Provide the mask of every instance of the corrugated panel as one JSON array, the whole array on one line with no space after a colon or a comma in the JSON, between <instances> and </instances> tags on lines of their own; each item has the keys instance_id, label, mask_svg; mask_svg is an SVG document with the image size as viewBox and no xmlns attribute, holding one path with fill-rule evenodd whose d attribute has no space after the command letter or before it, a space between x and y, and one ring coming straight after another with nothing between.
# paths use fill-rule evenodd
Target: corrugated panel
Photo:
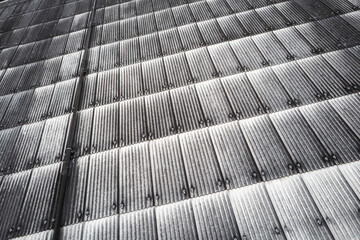
<instances>
[{"instance_id":1,"label":"corrugated panel","mask_svg":"<svg viewBox=\"0 0 360 240\"><path fill-rule=\"evenodd\" d=\"M214 194L207 196L193 199L193 209L195 217L196 224L198 231L199 239L240 239L240 234L232 208L229 197L226 192L221 192L223 193Z\"/></svg>"},{"instance_id":2,"label":"corrugated panel","mask_svg":"<svg viewBox=\"0 0 360 240\"><path fill-rule=\"evenodd\" d=\"M28 122L27 115L29 108L29 106L34 90L27 90L29 91L20 92L14 95L0 124L4 126L2 127L12 127L18 125L23 124Z\"/></svg>"},{"instance_id":3,"label":"corrugated panel","mask_svg":"<svg viewBox=\"0 0 360 240\"><path fill-rule=\"evenodd\" d=\"M140 60L139 45L139 41L140 40L137 38L132 39L123 41L120 42L120 66L134 64Z\"/></svg>"},{"instance_id":4,"label":"corrugated panel","mask_svg":"<svg viewBox=\"0 0 360 240\"><path fill-rule=\"evenodd\" d=\"M189 6L192 13L195 19L195 21L204 21L213 18L213 14L209 6L206 1L197 1L199 2L190 3Z\"/></svg>"},{"instance_id":5,"label":"corrugated panel","mask_svg":"<svg viewBox=\"0 0 360 240\"><path fill-rule=\"evenodd\" d=\"M308 13L315 19L320 19L327 18L333 16L332 10L325 5L321 0L293 0L299 5Z\"/></svg>"},{"instance_id":6,"label":"corrugated panel","mask_svg":"<svg viewBox=\"0 0 360 240\"><path fill-rule=\"evenodd\" d=\"M111 217L110 217L94 221L87 222L84 224L83 231L83 235L82 239L94 240L111 239L119 239L119 217L117 216L113 216Z\"/></svg>"},{"instance_id":7,"label":"corrugated panel","mask_svg":"<svg viewBox=\"0 0 360 240\"><path fill-rule=\"evenodd\" d=\"M345 123L330 105L328 102L324 102L314 105L306 106L300 110L324 146L327 148L328 152L333 153L327 158L331 161L340 162L350 162L359 159L360 153L358 150L359 146L358 143L358 139Z\"/></svg>"},{"instance_id":8,"label":"corrugated panel","mask_svg":"<svg viewBox=\"0 0 360 240\"><path fill-rule=\"evenodd\" d=\"M359 31L360 31L360 17L359 12L352 12L354 13L350 13L343 15L341 15L341 17L355 28Z\"/></svg>"},{"instance_id":9,"label":"corrugated panel","mask_svg":"<svg viewBox=\"0 0 360 240\"><path fill-rule=\"evenodd\" d=\"M233 13L233 12L228 6L227 2L224 0L208 0L206 1L214 14L215 17L225 16L229 14Z\"/></svg>"},{"instance_id":10,"label":"corrugated panel","mask_svg":"<svg viewBox=\"0 0 360 240\"><path fill-rule=\"evenodd\" d=\"M289 53L279 41L274 34L275 33L269 32L271 33L266 33L262 34L252 37L253 40L266 59L267 60L267 64L273 65L274 64L280 64L289 61Z\"/></svg>"},{"instance_id":11,"label":"corrugated panel","mask_svg":"<svg viewBox=\"0 0 360 240\"><path fill-rule=\"evenodd\" d=\"M178 136L174 136L153 141L149 143L151 161L152 177L154 191L155 205L161 205L186 199L189 197L189 192L181 150Z\"/></svg>"},{"instance_id":12,"label":"corrugated panel","mask_svg":"<svg viewBox=\"0 0 360 240\"><path fill-rule=\"evenodd\" d=\"M95 98L96 92L97 76L98 74L96 73L94 74L90 74L86 76L85 76L83 84L83 93L81 97L80 103L81 109L85 109L96 105Z\"/></svg>"},{"instance_id":13,"label":"corrugated panel","mask_svg":"<svg viewBox=\"0 0 360 240\"><path fill-rule=\"evenodd\" d=\"M321 213L319 212L318 207L314 202L300 176L294 176L282 179L276 180L266 183L266 187L286 237L289 239L331 239L333 238Z\"/></svg>"},{"instance_id":14,"label":"corrugated panel","mask_svg":"<svg viewBox=\"0 0 360 240\"><path fill-rule=\"evenodd\" d=\"M88 18L88 12L76 15L75 14L72 24L70 32L71 31L77 31L86 28L86 26Z\"/></svg>"},{"instance_id":15,"label":"corrugated panel","mask_svg":"<svg viewBox=\"0 0 360 240\"><path fill-rule=\"evenodd\" d=\"M223 178L211 139L207 129L199 130L200 131L189 132L180 136L180 142L183 155L184 163L190 189L190 197L200 196L219 191L224 190L225 186Z\"/></svg>"},{"instance_id":16,"label":"corrugated panel","mask_svg":"<svg viewBox=\"0 0 360 240\"><path fill-rule=\"evenodd\" d=\"M8 140L7 143L14 144L14 148L10 156L8 156L7 165L6 167L10 167L9 172L17 172L25 170L33 167L34 166L38 148L44 128L45 122L39 122L33 124L25 125L21 127L16 143ZM3 132L8 131L7 129Z\"/></svg>"},{"instance_id":17,"label":"corrugated panel","mask_svg":"<svg viewBox=\"0 0 360 240\"><path fill-rule=\"evenodd\" d=\"M127 39L135 37L138 35L137 19L135 18L130 18L132 19L128 19L120 21L120 39Z\"/></svg>"},{"instance_id":18,"label":"corrugated panel","mask_svg":"<svg viewBox=\"0 0 360 240\"><path fill-rule=\"evenodd\" d=\"M238 122L234 122L229 124L217 126L209 129L221 170L224 176L227 188L236 188L253 184L259 181L259 173L248 147Z\"/></svg>"},{"instance_id":19,"label":"corrugated panel","mask_svg":"<svg viewBox=\"0 0 360 240\"><path fill-rule=\"evenodd\" d=\"M148 143L143 143L139 144L136 144L130 147L120 148L119 157L119 182L120 180L119 187L119 203L120 213L138 210L153 206L154 204L154 198L156 198L153 193L151 175L151 167L149 149ZM126 230L123 226L122 230Z\"/></svg>"},{"instance_id":20,"label":"corrugated panel","mask_svg":"<svg viewBox=\"0 0 360 240\"><path fill-rule=\"evenodd\" d=\"M316 98L321 99L341 96L346 94L346 85L340 75L336 72L334 70L326 61L322 56L315 56L317 57L308 58L297 62L304 71L312 81L314 85L318 88L320 92L316 94Z\"/></svg>"},{"instance_id":21,"label":"corrugated panel","mask_svg":"<svg viewBox=\"0 0 360 240\"><path fill-rule=\"evenodd\" d=\"M151 14L148 14L140 16L137 17L138 27L138 31L139 35L144 35L152 33L156 31L156 26L155 17L153 13L149 13ZM139 15L139 12L136 13ZM138 0L137 2L139 2Z\"/></svg>"},{"instance_id":22,"label":"corrugated panel","mask_svg":"<svg viewBox=\"0 0 360 240\"><path fill-rule=\"evenodd\" d=\"M19 134L21 127L17 127L15 128L6 129L1 131L0 132L0 143L1 141L0 150L0 167L1 175L6 172L10 172L11 169L7 169L7 162L10 157Z\"/></svg>"},{"instance_id":23,"label":"corrugated panel","mask_svg":"<svg viewBox=\"0 0 360 240\"><path fill-rule=\"evenodd\" d=\"M269 198L264 184L257 184L255 185L230 191L230 199L241 235L242 239L286 239L284 233L280 224L274 208Z\"/></svg>"},{"instance_id":24,"label":"corrugated panel","mask_svg":"<svg viewBox=\"0 0 360 240\"><path fill-rule=\"evenodd\" d=\"M236 56L239 60L242 65L242 68L247 71L249 70L253 70L264 67L264 64L266 64L265 59L254 42L253 41L251 37L247 37L242 39L230 42L230 44L233 49Z\"/></svg>"},{"instance_id":25,"label":"corrugated panel","mask_svg":"<svg viewBox=\"0 0 360 240\"><path fill-rule=\"evenodd\" d=\"M78 51L80 51L83 47L83 43L86 33L86 31L84 30L80 30L82 31L73 32L69 34L66 46L64 52L65 54L72 53Z\"/></svg>"},{"instance_id":26,"label":"corrugated panel","mask_svg":"<svg viewBox=\"0 0 360 240\"><path fill-rule=\"evenodd\" d=\"M89 49L87 67L88 74L89 74L100 71L99 70L99 64L100 48L102 47L98 46Z\"/></svg>"},{"instance_id":27,"label":"corrugated panel","mask_svg":"<svg viewBox=\"0 0 360 240\"><path fill-rule=\"evenodd\" d=\"M43 167L34 169L32 173L27 192L21 209L22 209L17 222L17 227L20 227L20 230L15 233L16 236L26 235L32 233L41 231L49 229L53 225L54 219L54 208L56 192L57 181L58 181L61 164L59 163Z\"/></svg>"},{"instance_id":28,"label":"corrugated panel","mask_svg":"<svg viewBox=\"0 0 360 240\"><path fill-rule=\"evenodd\" d=\"M287 25L287 19L284 18L275 6L270 6L261 8L255 10L256 12L263 20L269 28L270 29L278 29L285 28Z\"/></svg>"},{"instance_id":29,"label":"corrugated panel","mask_svg":"<svg viewBox=\"0 0 360 240\"><path fill-rule=\"evenodd\" d=\"M49 230L45 231L33 234L20 237L14 239L19 240L49 240L53 239L53 230Z\"/></svg>"},{"instance_id":30,"label":"corrugated panel","mask_svg":"<svg viewBox=\"0 0 360 240\"><path fill-rule=\"evenodd\" d=\"M167 75L168 83L171 86L177 87L186 85L192 77L190 71L186 58L186 56L183 52L178 54L172 55L164 58L164 63Z\"/></svg>"},{"instance_id":31,"label":"corrugated panel","mask_svg":"<svg viewBox=\"0 0 360 240\"><path fill-rule=\"evenodd\" d=\"M91 220L100 218L112 215L117 214L117 209L119 185L119 153L118 149L113 150L99 153L90 156L89 162L89 166L87 184L85 208L85 220Z\"/></svg>"},{"instance_id":32,"label":"corrugated panel","mask_svg":"<svg viewBox=\"0 0 360 240\"><path fill-rule=\"evenodd\" d=\"M24 35L26 34L27 28L23 28L21 29L16 29L12 31L10 36L7 40L7 46L5 47L10 47L14 46L19 45Z\"/></svg>"},{"instance_id":33,"label":"corrugated panel","mask_svg":"<svg viewBox=\"0 0 360 240\"><path fill-rule=\"evenodd\" d=\"M77 113L78 114L76 123L76 127L74 139L73 149L75 152L75 157L84 155L91 152L91 132L93 120L93 114L94 110L92 109L87 109L89 110L84 110Z\"/></svg>"},{"instance_id":34,"label":"corrugated panel","mask_svg":"<svg viewBox=\"0 0 360 240\"><path fill-rule=\"evenodd\" d=\"M39 86L38 85L39 79L41 76L41 71L44 61L39 61L41 62L37 62L29 64L26 65L24 70L17 84L17 85L16 89L20 91L28 90L28 89Z\"/></svg>"},{"instance_id":35,"label":"corrugated panel","mask_svg":"<svg viewBox=\"0 0 360 240\"><path fill-rule=\"evenodd\" d=\"M96 101L101 105L103 105L115 102L119 100L120 100L119 91L119 69L117 68L115 69L114 69L103 72L98 73L97 83L96 88Z\"/></svg>"},{"instance_id":36,"label":"corrugated panel","mask_svg":"<svg viewBox=\"0 0 360 240\"><path fill-rule=\"evenodd\" d=\"M338 114L347 124L356 135L360 140L360 120L358 116L360 116L360 109L357 107L360 106L360 98L359 94L354 94L356 95L351 95L339 98L329 101L331 105L336 111Z\"/></svg>"},{"instance_id":37,"label":"corrugated panel","mask_svg":"<svg viewBox=\"0 0 360 240\"><path fill-rule=\"evenodd\" d=\"M237 119L253 117L261 113L263 109L262 105L248 79L246 74L239 74L229 77L223 78L222 82L227 96Z\"/></svg>"},{"instance_id":38,"label":"corrugated panel","mask_svg":"<svg viewBox=\"0 0 360 240\"><path fill-rule=\"evenodd\" d=\"M360 161L356 161L356 162L345 164L339 166L339 169L354 193L357 197L359 200L360 196L360 177L359 179L360 173Z\"/></svg>"},{"instance_id":39,"label":"corrugated panel","mask_svg":"<svg viewBox=\"0 0 360 240\"><path fill-rule=\"evenodd\" d=\"M90 157L86 156L87 157L82 157L76 160L71 162L71 168L68 181L67 189L65 197L64 204L62 219L62 224L67 225L74 224L83 221L85 217L88 219L91 212L91 215L100 214L92 209L90 210L85 203L87 195L87 184L95 184L93 183L89 183L90 176L95 177L89 174L89 165L96 166L96 162L88 164ZM98 190L101 191L101 189Z\"/></svg>"},{"instance_id":40,"label":"corrugated panel","mask_svg":"<svg viewBox=\"0 0 360 240\"><path fill-rule=\"evenodd\" d=\"M138 98L127 101L121 102L119 107L120 117L120 140L119 145L129 145L137 143L146 140L147 135L146 132L146 123L145 106L145 102L144 98Z\"/></svg>"},{"instance_id":41,"label":"corrugated panel","mask_svg":"<svg viewBox=\"0 0 360 240\"><path fill-rule=\"evenodd\" d=\"M204 44L197 26L196 24L187 24L189 25L182 26L178 28L179 33L182 43L184 51L185 50L194 49L204 45Z\"/></svg>"},{"instance_id":42,"label":"corrugated panel","mask_svg":"<svg viewBox=\"0 0 360 240\"><path fill-rule=\"evenodd\" d=\"M35 43L33 42L34 43L30 43L21 45L18 47L16 52L13 57L9 66L12 67L28 63L28 59Z\"/></svg>"},{"instance_id":43,"label":"corrugated panel","mask_svg":"<svg viewBox=\"0 0 360 240\"><path fill-rule=\"evenodd\" d=\"M71 111L72 106L73 94L74 92L77 79L71 79L73 80L69 80L59 83L56 84L53 93L51 102L49 106L48 113L48 115L52 116L56 116L65 114Z\"/></svg>"},{"instance_id":44,"label":"corrugated panel","mask_svg":"<svg viewBox=\"0 0 360 240\"><path fill-rule=\"evenodd\" d=\"M141 60L149 60L154 59L158 57L161 57L162 55L158 33L152 33L154 34L149 34L144 36L140 36L139 39L139 44Z\"/></svg>"},{"instance_id":45,"label":"corrugated panel","mask_svg":"<svg viewBox=\"0 0 360 240\"><path fill-rule=\"evenodd\" d=\"M221 44L215 45L208 47L209 52L212 59L217 70L218 75L221 76L225 76L235 74L242 71L242 69L239 62L234 54L233 50L229 44L230 43L223 43Z\"/></svg>"},{"instance_id":46,"label":"corrugated panel","mask_svg":"<svg viewBox=\"0 0 360 240\"><path fill-rule=\"evenodd\" d=\"M92 31L92 38L91 36L89 45L90 49L96 46L97 46L101 45L101 41L102 35L103 25L99 25L101 26L96 26ZM96 12L98 12L97 10Z\"/></svg>"},{"instance_id":47,"label":"corrugated panel","mask_svg":"<svg viewBox=\"0 0 360 240\"><path fill-rule=\"evenodd\" d=\"M309 104L317 101L318 100L316 96L319 92L317 88L301 68L296 62L291 62L289 63L283 64L273 67L272 69L278 79L286 91L292 95L297 101L296 104Z\"/></svg>"},{"instance_id":48,"label":"corrugated panel","mask_svg":"<svg viewBox=\"0 0 360 240\"><path fill-rule=\"evenodd\" d=\"M16 91L17 84L25 68L24 64L23 66L16 67L12 68L7 68L1 80L0 85L0 94L3 95L11 93Z\"/></svg>"},{"instance_id":49,"label":"corrugated panel","mask_svg":"<svg viewBox=\"0 0 360 240\"><path fill-rule=\"evenodd\" d=\"M82 51L78 52L77 52L70 54L64 56L62 62L58 75L58 79L61 80L65 80L77 77L78 73L78 67L80 64L80 63L82 56Z\"/></svg>"},{"instance_id":50,"label":"corrugated panel","mask_svg":"<svg viewBox=\"0 0 360 240\"><path fill-rule=\"evenodd\" d=\"M119 19L119 5L115 5L113 6L105 7L104 19L104 23L108 23L116 21Z\"/></svg>"},{"instance_id":51,"label":"corrugated panel","mask_svg":"<svg viewBox=\"0 0 360 240\"><path fill-rule=\"evenodd\" d=\"M189 79L195 82L199 81L203 81L214 78L216 76L217 76L216 70L213 64L208 51L207 48L201 48L190 51L185 51L187 61L190 68L193 79Z\"/></svg>"},{"instance_id":52,"label":"corrugated panel","mask_svg":"<svg viewBox=\"0 0 360 240\"><path fill-rule=\"evenodd\" d=\"M151 208L145 210L133 212L134 213L124 214L120 215L119 219L120 223L120 229L123 231L120 231L120 239L144 239L153 240L157 239L156 226L155 213L155 209Z\"/></svg>"},{"instance_id":53,"label":"corrugated panel","mask_svg":"<svg viewBox=\"0 0 360 240\"><path fill-rule=\"evenodd\" d=\"M289 154L298 167L300 171L310 171L316 169L323 168L332 164L323 159L330 154L326 150L322 145L319 140L310 127L298 109L294 110L286 111L270 115L270 117L282 141L288 150Z\"/></svg>"},{"instance_id":54,"label":"corrugated panel","mask_svg":"<svg viewBox=\"0 0 360 240\"><path fill-rule=\"evenodd\" d=\"M57 36L53 37L51 43L47 51L46 52L46 58L51 58L56 57L63 54L65 50L65 47L67 43L68 37L70 35L66 34L65 35Z\"/></svg>"},{"instance_id":55,"label":"corrugated panel","mask_svg":"<svg viewBox=\"0 0 360 240\"><path fill-rule=\"evenodd\" d=\"M342 18L338 16L335 17L326 19L318 22L333 35L344 47L348 47L358 45L360 44L360 32L359 32L347 22Z\"/></svg>"},{"instance_id":56,"label":"corrugated panel","mask_svg":"<svg viewBox=\"0 0 360 240\"><path fill-rule=\"evenodd\" d=\"M6 216L6 221L0 221L0 227L3 231L0 231L0 239L6 239L10 238L17 232L17 220L22 207L23 201L27 191L27 187L31 176L31 171L26 171L22 172L5 176L0 187L0 190L2 197L0 200L0 209L3 216Z\"/></svg>"},{"instance_id":57,"label":"corrugated panel","mask_svg":"<svg viewBox=\"0 0 360 240\"><path fill-rule=\"evenodd\" d=\"M3 69L8 67L12 58L16 51L17 50L17 46L9 48L3 49L2 48L0 55L0 69Z\"/></svg>"},{"instance_id":58,"label":"corrugated panel","mask_svg":"<svg viewBox=\"0 0 360 240\"><path fill-rule=\"evenodd\" d=\"M349 85L345 90L349 92L354 91L358 91L360 88L359 83L360 85L360 60L354 57L346 51L344 50L340 50L342 51L338 51L325 54L323 56L328 63L338 72Z\"/></svg>"},{"instance_id":59,"label":"corrugated panel","mask_svg":"<svg viewBox=\"0 0 360 240\"><path fill-rule=\"evenodd\" d=\"M350 1L345 1L327 0L320 0L323 2L330 8L335 12L335 14L350 12L354 10L355 10L354 5L350 3L352 2Z\"/></svg>"},{"instance_id":60,"label":"corrugated panel","mask_svg":"<svg viewBox=\"0 0 360 240\"><path fill-rule=\"evenodd\" d=\"M310 19L310 15L305 11L299 5L292 1L285 1L285 2L274 5L281 13L284 17L285 16L288 20L286 24L289 25L307 23Z\"/></svg>"},{"instance_id":61,"label":"corrugated panel","mask_svg":"<svg viewBox=\"0 0 360 240\"><path fill-rule=\"evenodd\" d=\"M247 75L252 86L253 86L265 108L265 112L274 112L286 109L292 107L293 101L292 97L283 87L270 67L263 69L247 73Z\"/></svg>"},{"instance_id":62,"label":"corrugated panel","mask_svg":"<svg viewBox=\"0 0 360 240\"><path fill-rule=\"evenodd\" d=\"M163 55L168 55L177 53L181 51L182 51L182 44L180 38L179 32L178 32L177 28L173 28L165 31L158 32L159 36L159 39Z\"/></svg>"},{"instance_id":63,"label":"corrugated panel","mask_svg":"<svg viewBox=\"0 0 360 240\"><path fill-rule=\"evenodd\" d=\"M59 20L57 25L55 34L57 35L61 35L64 34L69 33L71 28L74 17L72 15L71 17L63 18L59 19Z\"/></svg>"},{"instance_id":64,"label":"corrugated panel","mask_svg":"<svg viewBox=\"0 0 360 240\"><path fill-rule=\"evenodd\" d=\"M82 239L84 223L80 223L78 224L62 227L60 230L60 234L59 239L66 240L77 240Z\"/></svg>"},{"instance_id":65,"label":"corrugated panel","mask_svg":"<svg viewBox=\"0 0 360 240\"><path fill-rule=\"evenodd\" d=\"M119 103L107 105L95 108L94 115L92 134L92 146L91 153L107 150L118 146L119 140Z\"/></svg>"},{"instance_id":66,"label":"corrugated panel","mask_svg":"<svg viewBox=\"0 0 360 240\"><path fill-rule=\"evenodd\" d=\"M144 94L150 94L154 93L159 92L168 88L165 70L164 62L165 61L161 58L153 60L144 62L141 64L142 76L144 88ZM132 79L130 80L128 81L132 81Z\"/></svg>"},{"instance_id":67,"label":"corrugated panel","mask_svg":"<svg viewBox=\"0 0 360 240\"><path fill-rule=\"evenodd\" d=\"M214 19L198 23L199 30L204 40L207 45L210 45L214 44L219 43L226 40L226 38L223 33L220 29L216 20Z\"/></svg>"},{"instance_id":68,"label":"corrugated panel","mask_svg":"<svg viewBox=\"0 0 360 240\"><path fill-rule=\"evenodd\" d=\"M303 37L294 27L290 27L290 28L283 29L276 31L274 31L275 36L278 38L281 43L287 50L290 54L287 58L292 59L298 59L310 57L313 55L312 52L313 46L310 45Z\"/></svg>"},{"instance_id":69,"label":"corrugated panel","mask_svg":"<svg viewBox=\"0 0 360 240\"><path fill-rule=\"evenodd\" d=\"M136 1L130 1L128 2L124 2L120 4L120 19L124 19L136 16Z\"/></svg>"},{"instance_id":70,"label":"corrugated panel","mask_svg":"<svg viewBox=\"0 0 360 240\"><path fill-rule=\"evenodd\" d=\"M178 124L177 128L179 132L184 131L188 131L196 129L202 126L201 122L204 122L204 118L202 110L197 94L196 90L192 85L187 87L180 88L170 91L176 122Z\"/></svg>"},{"instance_id":71,"label":"corrugated panel","mask_svg":"<svg viewBox=\"0 0 360 240\"><path fill-rule=\"evenodd\" d=\"M148 136L149 139L158 138L170 135L176 132L176 125L173 112L171 108L170 95L168 91L162 92L157 94L151 95L145 98L146 114L147 118Z\"/></svg>"},{"instance_id":72,"label":"corrugated panel","mask_svg":"<svg viewBox=\"0 0 360 240\"><path fill-rule=\"evenodd\" d=\"M333 51L338 49L338 46L339 42L317 22L311 22L306 24L300 25L295 27L305 38L314 48L311 53L319 53Z\"/></svg>"},{"instance_id":73,"label":"corrugated panel","mask_svg":"<svg viewBox=\"0 0 360 240\"><path fill-rule=\"evenodd\" d=\"M277 178L296 173L298 172L297 167L290 157L274 127L267 116L255 118L247 120L241 121L240 125L243 131L244 135L257 166L258 166L263 180L267 180Z\"/></svg>"},{"instance_id":74,"label":"corrugated panel","mask_svg":"<svg viewBox=\"0 0 360 240\"><path fill-rule=\"evenodd\" d=\"M120 50L120 46L119 42L115 42L115 43L104 45L101 46L100 53L100 59L102 59L103 60L99 61L99 69L100 71L104 71L110 69L120 66L120 56L119 54Z\"/></svg>"},{"instance_id":75,"label":"corrugated panel","mask_svg":"<svg viewBox=\"0 0 360 240\"><path fill-rule=\"evenodd\" d=\"M215 80L213 81L209 81L196 85L196 89L198 94L199 100L202 106L206 120L207 124L218 124L226 122L231 121L232 118L235 118L235 114L229 103L221 81L219 80Z\"/></svg>"},{"instance_id":76,"label":"corrugated panel","mask_svg":"<svg viewBox=\"0 0 360 240\"><path fill-rule=\"evenodd\" d=\"M177 203L159 207L155 209L156 211L157 230L159 239L197 239L197 232L195 220L191 203L190 201L184 201Z\"/></svg>"},{"instance_id":77,"label":"corrugated panel","mask_svg":"<svg viewBox=\"0 0 360 240\"><path fill-rule=\"evenodd\" d=\"M184 25L189 24L195 20L192 17L192 15L190 9L188 5L183 5L181 6L180 6L172 8L173 13L175 21L177 26L181 26Z\"/></svg>"},{"instance_id":78,"label":"corrugated panel","mask_svg":"<svg viewBox=\"0 0 360 240\"><path fill-rule=\"evenodd\" d=\"M54 118L47 120L45 124L41 141L38 151L37 157L35 161L35 166L51 164L57 162L61 160L62 153L66 135L69 115L65 115L65 116Z\"/></svg>"},{"instance_id":79,"label":"corrugated panel","mask_svg":"<svg viewBox=\"0 0 360 240\"><path fill-rule=\"evenodd\" d=\"M250 5L249 1L245 0L226 0L226 1L229 5L229 6L234 12L238 12L247 11L249 9L249 5Z\"/></svg>"},{"instance_id":80,"label":"corrugated panel","mask_svg":"<svg viewBox=\"0 0 360 240\"><path fill-rule=\"evenodd\" d=\"M244 31L238 18L234 15L231 15L229 16L216 19L218 23L225 35L227 39L231 40L232 39L236 39L240 38L244 36Z\"/></svg>"},{"instance_id":81,"label":"corrugated panel","mask_svg":"<svg viewBox=\"0 0 360 240\"><path fill-rule=\"evenodd\" d=\"M175 27L175 21L174 16L171 9L167 9L157 12L153 13L155 14L156 25L159 31L160 31ZM163 3L167 3L169 2L160 1L159 2Z\"/></svg>"},{"instance_id":82,"label":"corrugated panel","mask_svg":"<svg viewBox=\"0 0 360 240\"><path fill-rule=\"evenodd\" d=\"M7 94L9 95L1 96L0 97L0 119L2 119L8 107L8 106L10 103L14 94ZM2 129L2 127L4 126L0 125Z\"/></svg>"},{"instance_id":83,"label":"corrugated panel","mask_svg":"<svg viewBox=\"0 0 360 240\"><path fill-rule=\"evenodd\" d=\"M254 10L250 10L252 11L249 11L237 14L236 15L239 20L246 30L245 35L252 34L259 34L265 32L268 28L261 18L259 16Z\"/></svg>"},{"instance_id":84,"label":"corrugated panel","mask_svg":"<svg viewBox=\"0 0 360 240\"><path fill-rule=\"evenodd\" d=\"M120 100L126 99L130 99L138 96L141 95L142 89L142 76L141 69L143 66L139 63L140 64L136 64L120 68L119 76L120 92Z\"/></svg>"},{"instance_id":85,"label":"corrugated panel","mask_svg":"<svg viewBox=\"0 0 360 240\"><path fill-rule=\"evenodd\" d=\"M356 47L348 48L347 51L354 55L357 59L360 59L360 46L354 46Z\"/></svg>"},{"instance_id":86,"label":"corrugated panel","mask_svg":"<svg viewBox=\"0 0 360 240\"><path fill-rule=\"evenodd\" d=\"M321 213L325 219L334 237L338 239L348 239L357 238L360 234L360 222L358 218L358 211L360 202L343 177L338 168L329 168L323 170L310 173L303 175L303 178Z\"/></svg>"}]
</instances>

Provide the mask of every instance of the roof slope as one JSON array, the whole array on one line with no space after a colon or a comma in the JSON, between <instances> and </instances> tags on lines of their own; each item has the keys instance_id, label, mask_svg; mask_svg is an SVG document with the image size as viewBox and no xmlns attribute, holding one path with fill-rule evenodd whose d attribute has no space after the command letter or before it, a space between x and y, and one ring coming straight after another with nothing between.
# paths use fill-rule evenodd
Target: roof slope
<instances>
[{"instance_id":1,"label":"roof slope","mask_svg":"<svg viewBox=\"0 0 360 240\"><path fill-rule=\"evenodd\" d=\"M360 14L358 0L200 0L181 1L173 0L54 0L11 0L0 3L0 212L3 217L0 221L0 239L297 239L357 239L360 234Z\"/></svg>"}]
</instances>

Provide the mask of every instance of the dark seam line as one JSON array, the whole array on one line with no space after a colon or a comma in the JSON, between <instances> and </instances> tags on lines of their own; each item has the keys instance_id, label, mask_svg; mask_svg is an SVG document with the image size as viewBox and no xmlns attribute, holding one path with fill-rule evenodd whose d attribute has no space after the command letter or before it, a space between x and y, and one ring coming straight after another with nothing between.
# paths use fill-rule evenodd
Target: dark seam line
<instances>
[{"instance_id":1,"label":"dark seam line","mask_svg":"<svg viewBox=\"0 0 360 240\"><path fill-rule=\"evenodd\" d=\"M325 227L332 238L332 239L336 239L335 238L326 221L325 220L325 216L323 216L323 215L315 201L313 196L311 194L308 187L303 179L304 178L300 175L299 174L299 178L301 182L304 187L304 188L312 202L317 212L321 217L322 219L322 221Z\"/></svg>"},{"instance_id":2,"label":"dark seam line","mask_svg":"<svg viewBox=\"0 0 360 240\"><path fill-rule=\"evenodd\" d=\"M280 220L272 201L272 199L271 199L269 194L268 191L267 187L265 183L266 181L263 184L263 188L267 199L269 203L270 207L271 208L273 213L274 213L274 217L275 217L279 228L281 228L281 229L283 233L284 234L282 234L285 239L287 239L286 235Z\"/></svg>"},{"instance_id":3,"label":"dark seam line","mask_svg":"<svg viewBox=\"0 0 360 240\"><path fill-rule=\"evenodd\" d=\"M70 162L72 157L73 151L73 144L75 136L75 131L77 119L78 111L80 107L83 89L83 83L85 76L86 72L85 70L87 65L89 48L91 38L91 34L93 27L94 17L96 9L96 0L94 0L92 8L90 17L88 19L87 27L88 29L86 35L85 41L83 42L84 46L84 54L78 67L78 71L80 70L80 76L78 82L75 86L75 96L73 100L73 112L70 116L70 121L69 126L67 131L66 144L64 151L63 162L64 162L62 172L60 176L59 195L56 204L55 217L54 232L53 239L56 240L60 239L60 232L62 216L64 204L68 181L68 177L70 169Z\"/></svg>"}]
</instances>

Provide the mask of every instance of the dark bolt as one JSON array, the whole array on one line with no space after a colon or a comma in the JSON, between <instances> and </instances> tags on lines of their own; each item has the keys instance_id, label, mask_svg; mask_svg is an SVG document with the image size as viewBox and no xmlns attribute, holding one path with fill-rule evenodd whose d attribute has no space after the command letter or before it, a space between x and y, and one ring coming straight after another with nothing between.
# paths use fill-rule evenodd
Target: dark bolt
<instances>
[{"instance_id":1,"label":"dark bolt","mask_svg":"<svg viewBox=\"0 0 360 240\"><path fill-rule=\"evenodd\" d=\"M43 223L45 226L47 224L47 220L44 220Z\"/></svg>"},{"instance_id":2,"label":"dark bolt","mask_svg":"<svg viewBox=\"0 0 360 240\"><path fill-rule=\"evenodd\" d=\"M111 206L113 210L116 209L116 204L115 203Z\"/></svg>"},{"instance_id":3,"label":"dark bolt","mask_svg":"<svg viewBox=\"0 0 360 240\"><path fill-rule=\"evenodd\" d=\"M120 208L122 209L126 206L125 205L122 201L120 204Z\"/></svg>"},{"instance_id":4,"label":"dark bolt","mask_svg":"<svg viewBox=\"0 0 360 240\"><path fill-rule=\"evenodd\" d=\"M18 231L20 231L21 228L19 226L15 229Z\"/></svg>"},{"instance_id":5,"label":"dark bolt","mask_svg":"<svg viewBox=\"0 0 360 240\"><path fill-rule=\"evenodd\" d=\"M332 156L333 161L334 160L338 159L337 158L337 157L334 153Z\"/></svg>"},{"instance_id":6,"label":"dark bolt","mask_svg":"<svg viewBox=\"0 0 360 240\"><path fill-rule=\"evenodd\" d=\"M182 194L185 195L186 195L187 192L185 188L182 189Z\"/></svg>"},{"instance_id":7,"label":"dark bolt","mask_svg":"<svg viewBox=\"0 0 360 240\"><path fill-rule=\"evenodd\" d=\"M275 232L276 234L280 234L280 230L277 228L275 228Z\"/></svg>"}]
</instances>

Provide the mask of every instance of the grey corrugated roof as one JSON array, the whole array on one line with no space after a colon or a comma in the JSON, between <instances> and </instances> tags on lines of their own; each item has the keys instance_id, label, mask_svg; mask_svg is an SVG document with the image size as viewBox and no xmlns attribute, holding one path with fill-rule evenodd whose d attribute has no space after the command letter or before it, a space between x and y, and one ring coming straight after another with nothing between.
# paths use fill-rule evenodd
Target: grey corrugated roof
<instances>
[{"instance_id":1,"label":"grey corrugated roof","mask_svg":"<svg viewBox=\"0 0 360 240\"><path fill-rule=\"evenodd\" d=\"M359 4L358 0L151 0L11 0L0 3L0 211L4 217L0 220L0 239L282 239L356 239L359 234L359 145L360 141L359 102L360 97Z\"/></svg>"}]
</instances>

